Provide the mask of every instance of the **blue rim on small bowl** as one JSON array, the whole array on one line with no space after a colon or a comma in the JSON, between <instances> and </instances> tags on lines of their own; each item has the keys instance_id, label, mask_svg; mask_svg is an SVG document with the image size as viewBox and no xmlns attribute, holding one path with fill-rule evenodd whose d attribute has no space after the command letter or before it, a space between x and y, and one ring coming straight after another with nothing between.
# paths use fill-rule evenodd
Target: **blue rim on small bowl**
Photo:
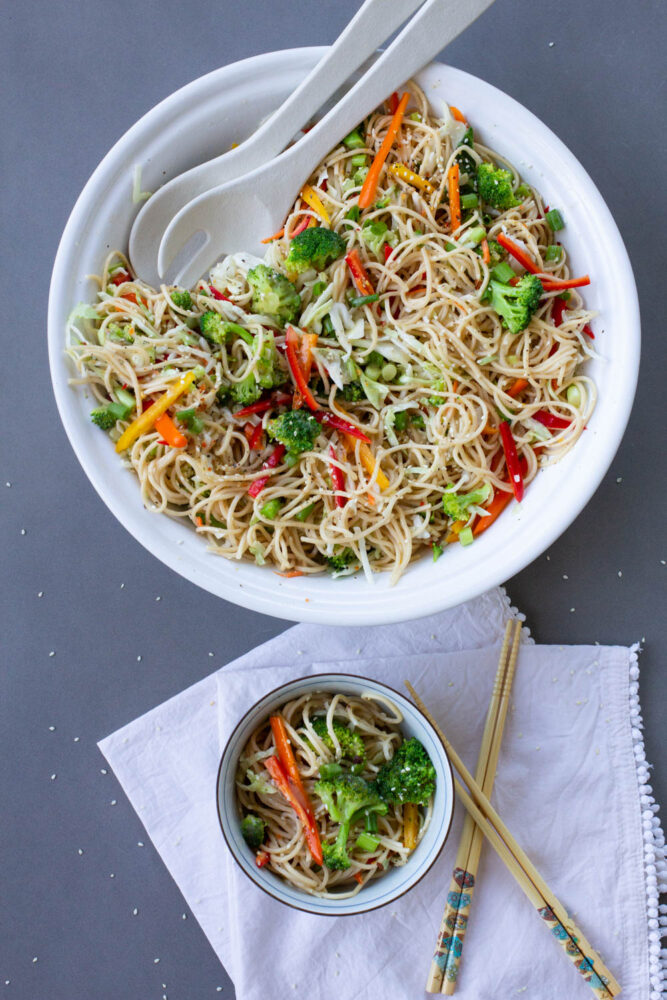
<instances>
[{"instance_id":1,"label":"blue rim on small bowl","mask_svg":"<svg viewBox=\"0 0 667 1000\"><path fill-rule=\"evenodd\" d=\"M436 861L448 837L453 817L454 797L452 768L442 741L428 720L407 698L390 686L364 676L340 673L321 673L293 680L268 692L249 709L236 725L223 751L216 783L217 811L222 832L230 852L241 869L257 886L273 898L296 909L319 915L332 916L355 915L382 907L402 896L421 880ZM326 691L358 696L370 689L395 702L403 715L402 731L406 737L416 736L423 743L436 769L436 788L431 821L424 835L405 865L389 869L381 877L366 884L359 893L350 898L322 898L300 891L266 868L258 869L254 862L254 854L245 843L240 832L240 819L236 801L235 782L239 756L251 733L276 709L290 699L309 692Z\"/></svg>"}]
</instances>

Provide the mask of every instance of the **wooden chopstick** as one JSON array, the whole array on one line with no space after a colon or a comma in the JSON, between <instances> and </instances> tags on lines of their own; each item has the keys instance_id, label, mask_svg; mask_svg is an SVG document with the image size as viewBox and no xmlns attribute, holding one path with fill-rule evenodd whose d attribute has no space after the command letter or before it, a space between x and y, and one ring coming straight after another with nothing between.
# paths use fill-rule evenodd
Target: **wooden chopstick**
<instances>
[{"instance_id":1,"label":"wooden chopstick","mask_svg":"<svg viewBox=\"0 0 667 1000\"><path fill-rule=\"evenodd\" d=\"M443 919L448 925L448 952L444 968L444 976L440 986L440 993L451 996L455 991L462 953L462 949L472 901L483 842L483 834L468 812L464 826L461 851L462 860L454 874L448 897L455 905L449 903ZM490 797L493 787L509 704L509 699L519 650L521 623L508 622L490 705L475 778L486 796ZM509 654L509 642L513 630L514 634L511 654Z\"/></svg>"},{"instance_id":2,"label":"wooden chopstick","mask_svg":"<svg viewBox=\"0 0 667 1000\"><path fill-rule=\"evenodd\" d=\"M510 832L443 732L410 683L404 681L416 705L431 723L443 742L453 765L467 786L467 792L456 778L455 785L462 802L548 927L571 961L600 1000L609 1000L621 993L621 987L559 901Z\"/></svg>"},{"instance_id":3,"label":"wooden chopstick","mask_svg":"<svg viewBox=\"0 0 667 1000\"><path fill-rule=\"evenodd\" d=\"M455 865L447 896L447 904L444 912L425 990L430 993L453 992L458 971L459 958L467 921L467 913L474 888L477 867L471 864L471 850L477 828L471 815L467 812L456 858ZM490 782L487 775L490 756L495 737L502 694L505 686L512 621L508 621L505 632L478 758L475 778L488 796L491 792L494 770Z\"/></svg>"}]
</instances>

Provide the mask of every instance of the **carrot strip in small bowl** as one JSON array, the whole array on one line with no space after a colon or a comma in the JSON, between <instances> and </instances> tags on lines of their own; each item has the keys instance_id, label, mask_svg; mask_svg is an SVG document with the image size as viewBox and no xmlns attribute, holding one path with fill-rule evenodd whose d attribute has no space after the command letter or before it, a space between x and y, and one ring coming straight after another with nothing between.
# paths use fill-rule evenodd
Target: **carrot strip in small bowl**
<instances>
[{"instance_id":1,"label":"carrot strip in small bowl","mask_svg":"<svg viewBox=\"0 0 667 1000\"><path fill-rule=\"evenodd\" d=\"M380 177L384 164L398 134L402 121L404 113L410 98L409 93L405 92L402 96L394 113L385 137L380 148L371 165L362 187L358 200L358 204L361 209L367 209L374 202Z\"/></svg>"}]
</instances>

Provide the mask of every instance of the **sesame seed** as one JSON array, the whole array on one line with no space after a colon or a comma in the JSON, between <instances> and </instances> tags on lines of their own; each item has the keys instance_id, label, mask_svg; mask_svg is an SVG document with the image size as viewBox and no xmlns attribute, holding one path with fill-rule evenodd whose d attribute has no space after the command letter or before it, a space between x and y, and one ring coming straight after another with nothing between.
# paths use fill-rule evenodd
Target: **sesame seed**
<instances>
[{"instance_id":1,"label":"sesame seed","mask_svg":"<svg viewBox=\"0 0 667 1000\"><path fill-rule=\"evenodd\" d=\"M108 773L107 769L103 768L101 770L100 768L100 773L104 775L108 774Z\"/></svg>"},{"instance_id":2,"label":"sesame seed","mask_svg":"<svg viewBox=\"0 0 667 1000\"><path fill-rule=\"evenodd\" d=\"M115 800L111 800L110 803L111 806L115 806L117 804L117 800L113 799Z\"/></svg>"},{"instance_id":3,"label":"sesame seed","mask_svg":"<svg viewBox=\"0 0 667 1000\"><path fill-rule=\"evenodd\" d=\"M132 915L136 916L138 913L139 912L137 908L134 908L132 911Z\"/></svg>"},{"instance_id":4,"label":"sesame seed","mask_svg":"<svg viewBox=\"0 0 667 1000\"><path fill-rule=\"evenodd\" d=\"M616 478L616 483L619 484L622 482L622 476L621 478L620 476Z\"/></svg>"},{"instance_id":5,"label":"sesame seed","mask_svg":"<svg viewBox=\"0 0 667 1000\"><path fill-rule=\"evenodd\" d=\"M187 919L187 915L188 914L184 913L182 915L182 920L186 920Z\"/></svg>"},{"instance_id":6,"label":"sesame seed","mask_svg":"<svg viewBox=\"0 0 667 1000\"><path fill-rule=\"evenodd\" d=\"M49 726L48 728L50 732L54 732L56 729L56 727L54 726Z\"/></svg>"},{"instance_id":7,"label":"sesame seed","mask_svg":"<svg viewBox=\"0 0 667 1000\"><path fill-rule=\"evenodd\" d=\"M144 842L139 841L138 843L137 841L137 846L141 848L145 847Z\"/></svg>"},{"instance_id":8,"label":"sesame seed","mask_svg":"<svg viewBox=\"0 0 667 1000\"><path fill-rule=\"evenodd\" d=\"M576 609L574 608L576 607L572 607L571 609L570 607L570 613L574 613Z\"/></svg>"},{"instance_id":9,"label":"sesame seed","mask_svg":"<svg viewBox=\"0 0 667 1000\"><path fill-rule=\"evenodd\" d=\"M114 873L110 873L109 877L112 879L115 878L115 874Z\"/></svg>"},{"instance_id":10,"label":"sesame seed","mask_svg":"<svg viewBox=\"0 0 667 1000\"><path fill-rule=\"evenodd\" d=\"M54 772L51 776L50 780L52 781L56 780L57 776L56 772L55 774Z\"/></svg>"},{"instance_id":11,"label":"sesame seed","mask_svg":"<svg viewBox=\"0 0 667 1000\"><path fill-rule=\"evenodd\" d=\"M210 651L209 651L208 655L209 657L213 657L214 655L214 653Z\"/></svg>"},{"instance_id":12,"label":"sesame seed","mask_svg":"<svg viewBox=\"0 0 667 1000\"><path fill-rule=\"evenodd\" d=\"M153 959L154 963L154 964L158 964L160 961L161 960L157 957Z\"/></svg>"},{"instance_id":13,"label":"sesame seed","mask_svg":"<svg viewBox=\"0 0 667 1000\"><path fill-rule=\"evenodd\" d=\"M123 581L120 585L120 589L124 589L125 585Z\"/></svg>"},{"instance_id":14,"label":"sesame seed","mask_svg":"<svg viewBox=\"0 0 667 1000\"><path fill-rule=\"evenodd\" d=\"M84 853L83 849L79 848L77 853L78 853L81 857Z\"/></svg>"},{"instance_id":15,"label":"sesame seed","mask_svg":"<svg viewBox=\"0 0 667 1000\"><path fill-rule=\"evenodd\" d=\"M78 736L73 738L73 742L77 743L78 742L80 741L80 736L79 738Z\"/></svg>"},{"instance_id":16,"label":"sesame seed","mask_svg":"<svg viewBox=\"0 0 667 1000\"><path fill-rule=\"evenodd\" d=\"M548 555L546 555L546 561L550 561L550 556Z\"/></svg>"},{"instance_id":17,"label":"sesame seed","mask_svg":"<svg viewBox=\"0 0 667 1000\"><path fill-rule=\"evenodd\" d=\"M24 537L27 533L25 528L21 528L20 533Z\"/></svg>"},{"instance_id":18,"label":"sesame seed","mask_svg":"<svg viewBox=\"0 0 667 1000\"><path fill-rule=\"evenodd\" d=\"M42 598L45 592L41 591L37 593L38 598Z\"/></svg>"},{"instance_id":19,"label":"sesame seed","mask_svg":"<svg viewBox=\"0 0 667 1000\"><path fill-rule=\"evenodd\" d=\"M137 662L141 662L142 658L141 654L136 657Z\"/></svg>"},{"instance_id":20,"label":"sesame seed","mask_svg":"<svg viewBox=\"0 0 667 1000\"><path fill-rule=\"evenodd\" d=\"M160 596L156 596L155 601L158 602L162 599L161 598Z\"/></svg>"},{"instance_id":21,"label":"sesame seed","mask_svg":"<svg viewBox=\"0 0 667 1000\"><path fill-rule=\"evenodd\" d=\"M32 960L33 964L38 962L38 958L36 955Z\"/></svg>"},{"instance_id":22,"label":"sesame seed","mask_svg":"<svg viewBox=\"0 0 667 1000\"><path fill-rule=\"evenodd\" d=\"M622 576L622 571L619 570L617 575L618 575L619 578L623 577Z\"/></svg>"},{"instance_id":23,"label":"sesame seed","mask_svg":"<svg viewBox=\"0 0 667 1000\"><path fill-rule=\"evenodd\" d=\"M11 484L12 485L10 481L7 481L5 484L5 485L7 488L11 488Z\"/></svg>"},{"instance_id":24,"label":"sesame seed","mask_svg":"<svg viewBox=\"0 0 667 1000\"><path fill-rule=\"evenodd\" d=\"M568 580L569 578L567 574L563 574L562 578L565 580Z\"/></svg>"},{"instance_id":25,"label":"sesame seed","mask_svg":"<svg viewBox=\"0 0 667 1000\"><path fill-rule=\"evenodd\" d=\"M55 657L56 654L54 650L51 650L48 655L51 658Z\"/></svg>"},{"instance_id":26,"label":"sesame seed","mask_svg":"<svg viewBox=\"0 0 667 1000\"><path fill-rule=\"evenodd\" d=\"M555 42L552 41L548 43L548 47L553 47L555 46ZM518 992L520 992L519 990Z\"/></svg>"}]
</instances>

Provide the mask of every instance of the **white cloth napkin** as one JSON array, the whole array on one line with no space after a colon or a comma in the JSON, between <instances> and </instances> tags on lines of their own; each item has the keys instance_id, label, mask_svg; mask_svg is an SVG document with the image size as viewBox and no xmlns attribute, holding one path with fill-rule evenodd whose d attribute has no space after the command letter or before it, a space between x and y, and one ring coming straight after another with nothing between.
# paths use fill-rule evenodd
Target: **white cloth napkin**
<instances>
[{"instance_id":1,"label":"white cloth napkin","mask_svg":"<svg viewBox=\"0 0 667 1000\"><path fill-rule=\"evenodd\" d=\"M238 1000L306 994L310 1000L413 1000L422 996L462 825L463 811L458 805L447 846L426 879L394 904L362 916L334 919L303 914L269 899L237 869L222 839L216 814L215 778L222 749L239 716L267 691L290 678L331 669L371 676L400 688L407 676L427 702L470 769L474 769L506 617L517 614L499 589L459 607L429 618L394 626L348 629L301 625L290 629L106 738L100 745L156 847L235 984ZM528 641L521 650L493 799L506 823L623 986L626 1000L660 1000L663 982L658 895L667 885L663 840L648 780L639 716L637 647L538 647ZM485 844L456 994L463 1000L505 1000L515 995L544 1000L593 996L492 850Z\"/></svg>"}]
</instances>

